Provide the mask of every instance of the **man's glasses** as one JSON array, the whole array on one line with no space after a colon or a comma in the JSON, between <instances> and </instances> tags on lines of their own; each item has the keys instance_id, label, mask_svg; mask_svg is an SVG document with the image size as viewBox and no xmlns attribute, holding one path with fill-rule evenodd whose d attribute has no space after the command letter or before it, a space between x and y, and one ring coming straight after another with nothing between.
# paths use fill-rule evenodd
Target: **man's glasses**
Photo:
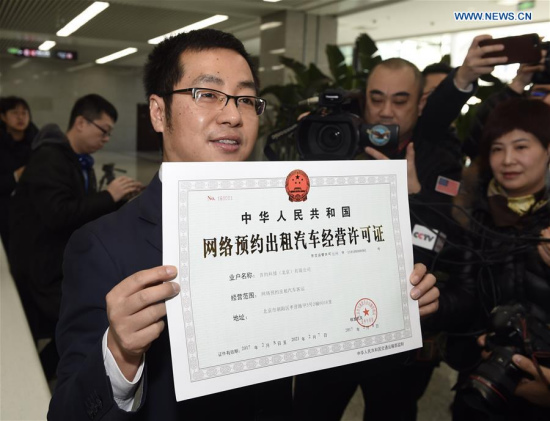
<instances>
[{"instance_id":1,"label":"man's glasses","mask_svg":"<svg viewBox=\"0 0 550 421\"><path fill-rule=\"evenodd\" d=\"M85 118L87 122L88 122L96 127L101 131L104 136L109 137L111 136L112 132L103 128L90 119L86 118Z\"/></svg>"},{"instance_id":2,"label":"man's glasses","mask_svg":"<svg viewBox=\"0 0 550 421\"><path fill-rule=\"evenodd\" d=\"M265 100L261 98L253 96L237 96L229 95L217 90L204 88L187 88L175 90L166 94L169 95L181 93L182 94L191 94L197 106L214 111L221 110L227 105L230 99L234 99L237 109L244 115L254 115L259 116L264 112L266 104Z\"/></svg>"}]
</instances>

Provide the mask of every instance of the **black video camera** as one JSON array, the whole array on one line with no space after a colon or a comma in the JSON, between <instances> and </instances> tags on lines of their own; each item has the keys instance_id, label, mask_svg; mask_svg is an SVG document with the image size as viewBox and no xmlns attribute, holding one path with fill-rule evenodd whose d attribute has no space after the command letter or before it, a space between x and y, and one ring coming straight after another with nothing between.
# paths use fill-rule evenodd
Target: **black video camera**
<instances>
[{"instance_id":1,"label":"black video camera","mask_svg":"<svg viewBox=\"0 0 550 421\"><path fill-rule=\"evenodd\" d=\"M334 160L353 159L367 146L372 146L386 155L392 155L398 148L399 125L367 125L355 114L343 110L343 106L351 101L348 93L342 90L334 89L323 92L319 97L318 109L300 121L296 132L297 147L302 160Z\"/></svg>"},{"instance_id":2,"label":"black video camera","mask_svg":"<svg viewBox=\"0 0 550 421\"><path fill-rule=\"evenodd\" d=\"M361 112L358 104L359 94L338 89L328 89L313 100L318 103L318 108L301 120L291 126L270 134L264 151L270 160L279 160L270 145L289 135L295 135L297 149L302 160L348 160L353 159L363 151L364 147L371 146L387 156L390 157L397 152L399 140L399 125L365 124L359 116L350 110ZM304 103L311 103L307 99Z\"/></svg>"},{"instance_id":3,"label":"black video camera","mask_svg":"<svg viewBox=\"0 0 550 421\"><path fill-rule=\"evenodd\" d=\"M532 82L535 84L550 84L550 41L541 43L541 48L546 51L546 56L544 60L544 70L537 72L533 74Z\"/></svg>"},{"instance_id":4,"label":"black video camera","mask_svg":"<svg viewBox=\"0 0 550 421\"><path fill-rule=\"evenodd\" d=\"M496 412L501 413L507 410L514 401L514 391L521 378L528 376L513 363L512 358L513 354L520 354L537 361L544 366L550 366L550 329L542 320L534 315L536 311L531 307L529 312L526 307L521 304L514 304L495 307L491 313L491 329L486 338L486 349L492 352L488 360L482 361L464 382L457 384L456 389L461 391L467 404L473 408L486 413Z\"/></svg>"}]
</instances>

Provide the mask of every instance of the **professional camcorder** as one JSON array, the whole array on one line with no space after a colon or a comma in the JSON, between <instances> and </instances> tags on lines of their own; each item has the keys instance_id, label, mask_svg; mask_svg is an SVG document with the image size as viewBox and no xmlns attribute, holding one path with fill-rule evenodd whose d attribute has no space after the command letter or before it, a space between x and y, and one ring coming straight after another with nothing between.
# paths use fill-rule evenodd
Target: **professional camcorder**
<instances>
[{"instance_id":1,"label":"professional camcorder","mask_svg":"<svg viewBox=\"0 0 550 421\"><path fill-rule=\"evenodd\" d=\"M550 84L550 41L541 43L541 48L546 51L546 56L544 60L544 70L537 72L533 74L532 82L535 84Z\"/></svg>"},{"instance_id":2,"label":"professional camcorder","mask_svg":"<svg viewBox=\"0 0 550 421\"><path fill-rule=\"evenodd\" d=\"M514 391L521 378L528 376L513 363L512 358L513 354L521 354L545 366L550 366L550 329L542 320L535 316L535 311L528 309L521 304L514 304L495 307L491 313L491 329L486 338L486 349L492 352L488 360L482 361L467 379L455 387L464 394L465 400L471 407L484 412L503 412L514 402Z\"/></svg>"},{"instance_id":3,"label":"professional camcorder","mask_svg":"<svg viewBox=\"0 0 550 421\"><path fill-rule=\"evenodd\" d=\"M295 124L291 126L273 133L269 136L265 151L268 158L274 160L278 159L271 149L270 145L285 136L294 135L298 151L302 160L337 160L354 159L366 146L370 146L391 157L398 149L399 125L365 124L357 114L349 111L351 102L358 100L358 94L338 89L331 89L325 91L317 97L303 102L307 103L318 103L317 109Z\"/></svg>"}]
</instances>

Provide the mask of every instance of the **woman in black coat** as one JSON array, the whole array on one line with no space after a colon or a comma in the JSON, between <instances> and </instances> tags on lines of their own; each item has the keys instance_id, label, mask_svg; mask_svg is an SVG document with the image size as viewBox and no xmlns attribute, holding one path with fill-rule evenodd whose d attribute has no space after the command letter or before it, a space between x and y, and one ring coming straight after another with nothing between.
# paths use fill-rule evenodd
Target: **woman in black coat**
<instances>
[{"instance_id":1,"label":"woman in black coat","mask_svg":"<svg viewBox=\"0 0 550 421\"><path fill-rule=\"evenodd\" d=\"M26 101L22 98L11 96L0 99L0 236L6 252L8 247L8 217L9 199L15 187L16 183L29 159L31 150L31 143L37 133L37 128L31 121L30 109Z\"/></svg>"},{"instance_id":2,"label":"woman in black coat","mask_svg":"<svg viewBox=\"0 0 550 421\"><path fill-rule=\"evenodd\" d=\"M474 194L468 245L459 261L463 269L452 275L449 288L442 291L438 318L449 326L468 323L471 331L486 332L478 338L478 343L486 346L482 360L482 347L472 349L481 361L481 365L461 371L453 411L453 420L550 420L550 368L550 352L543 353L529 348L536 343L550 351L550 243L540 241L549 237L546 230L550 225L550 186L549 179L550 149L550 106L539 100L517 98L504 102L494 110L486 124L480 152L478 189ZM531 368L540 362L541 368L532 370L536 375L530 380L527 373L518 368L530 360ZM452 353L452 346L458 347L456 342L447 349ZM522 315L518 304L525 310ZM462 362L465 356L461 349Z\"/></svg>"}]
</instances>

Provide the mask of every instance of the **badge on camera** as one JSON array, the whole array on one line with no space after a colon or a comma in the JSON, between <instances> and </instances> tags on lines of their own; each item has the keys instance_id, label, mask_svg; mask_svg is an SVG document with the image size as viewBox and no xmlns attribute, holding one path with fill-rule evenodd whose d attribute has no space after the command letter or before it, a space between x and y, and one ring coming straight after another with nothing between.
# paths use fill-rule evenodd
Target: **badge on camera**
<instances>
[{"instance_id":1,"label":"badge on camera","mask_svg":"<svg viewBox=\"0 0 550 421\"><path fill-rule=\"evenodd\" d=\"M391 132L387 126L381 125L376 125L370 129L367 129L366 132L370 141L374 146L381 147L385 146L390 140L391 136Z\"/></svg>"}]
</instances>

